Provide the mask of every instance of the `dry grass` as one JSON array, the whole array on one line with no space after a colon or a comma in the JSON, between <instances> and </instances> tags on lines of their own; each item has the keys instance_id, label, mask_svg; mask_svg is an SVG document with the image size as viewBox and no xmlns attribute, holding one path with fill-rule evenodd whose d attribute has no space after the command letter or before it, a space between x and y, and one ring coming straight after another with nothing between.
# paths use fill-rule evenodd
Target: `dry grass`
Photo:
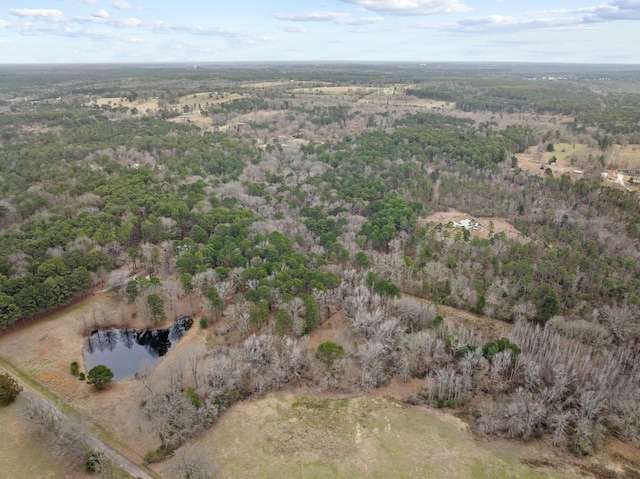
<instances>
[{"instance_id":1,"label":"dry grass","mask_svg":"<svg viewBox=\"0 0 640 479\"><path fill-rule=\"evenodd\" d=\"M482 230L471 231L471 237L476 236L486 238L489 236L490 222L493 222L493 234L504 233L508 239L516 239L523 243L527 241L513 225L503 217L473 217L450 207L447 211L440 211L432 214L424 218L419 218L419 226L423 226L429 222L439 224L445 225L452 221L459 222L466 218L472 218L482 226Z\"/></svg>"},{"instance_id":2,"label":"dry grass","mask_svg":"<svg viewBox=\"0 0 640 479\"><path fill-rule=\"evenodd\" d=\"M382 88L366 87L331 86L322 86L320 87L297 88L290 91L294 93L322 95L344 95L367 94L382 92Z\"/></svg>"},{"instance_id":3,"label":"dry grass","mask_svg":"<svg viewBox=\"0 0 640 479\"><path fill-rule=\"evenodd\" d=\"M609 162L612 168L621 169L629 169L640 170L640 145L633 144L624 146L615 145L610 155Z\"/></svg>"},{"instance_id":4,"label":"dry grass","mask_svg":"<svg viewBox=\"0 0 640 479\"><path fill-rule=\"evenodd\" d=\"M518 161L518 165L521 169L531 171L543 176L545 168L550 168L555 176L560 176L566 173L575 178L581 177L573 173L574 170L581 170L588 166L595 165L602 153L599 149L590 147L585 144L558 143L554 144L555 152L538 151L538 146L530 147L526 152L517 154ZM557 160L554 164L549 165L549 161L555 156ZM602 168L599 163L598 168Z\"/></svg>"},{"instance_id":5,"label":"dry grass","mask_svg":"<svg viewBox=\"0 0 640 479\"><path fill-rule=\"evenodd\" d=\"M72 477L80 479L91 478L84 471L82 467L72 467L63 460L52 457L42 445L42 439L37 432L30 430L27 425L20 417L19 407L24 399L19 399L13 405L6 407L0 407L0 424L2 424L3 432L0 436L0 477L10 479L63 479Z\"/></svg>"},{"instance_id":6,"label":"dry grass","mask_svg":"<svg viewBox=\"0 0 640 479\"><path fill-rule=\"evenodd\" d=\"M254 88L259 89L280 87L289 85L293 82L289 81L268 81L264 82L260 82L246 83L241 85L242 87L247 88Z\"/></svg>"},{"instance_id":7,"label":"dry grass","mask_svg":"<svg viewBox=\"0 0 640 479\"><path fill-rule=\"evenodd\" d=\"M239 94L235 93L226 93L220 94L216 92L203 92L180 97L178 103L168 105L168 108L181 110L186 106L193 107L199 104L204 106L206 103L213 104L219 104L243 98L249 98L250 95ZM152 98L144 100L127 101L120 97L105 97L103 98L98 98L87 104L88 106L95 105L101 106L108 105L112 107L127 107L131 109L136 108L139 112L143 114L148 111L155 112L160 109L158 98Z\"/></svg>"},{"instance_id":8,"label":"dry grass","mask_svg":"<svg viewBox=\"0 0 640 479\"><path fill-rule=\"evenodd\" d=\"M102 429L113 446L134 462L141 463L143 457L148 451L157 447L156 439L141 426L137 416L138 405L142 396L143 386L140 381L120 381L112 383L104 391L99 391L70 374L70 365L73 360L79 362L81 371L85 371L82 350L87 336L84 332L107 325L94 322L92 310L117 311L119 299L108 293L101 293L45 319L4 335L0 336L0 349L3 358L76 410L90 417L93 423ZM166 374L167 365L180 349L182 341L155 370L158 375ZM200 328L195 327L190 330L183 340L195 341L191 337L197 338ZM179 309L179 313L188 312L188 300L184 299ZM131 327L144 328L143 322L139 319L130 322Z\"/></svg>"},{"instance_id":9,"label":"dry grass","mask_svg":"<svg viewBox=\"0 0 640 479\"><path fill-rule=\"evenodd\" d=\"M569 478L586 477L575 473L569 468L535 468L522 464L521 459L540 453L517 445L505 451L474 439L463 422L446 413L421 407L407 407L395 401L377 397L330 399L317 398L313 391L295 394L279 392L233 406L215 427L204 434L194 445L216 458L219 479L245 478L361 478L443 478L458 479L475 478Z\"/></svg>"}]
</instances>

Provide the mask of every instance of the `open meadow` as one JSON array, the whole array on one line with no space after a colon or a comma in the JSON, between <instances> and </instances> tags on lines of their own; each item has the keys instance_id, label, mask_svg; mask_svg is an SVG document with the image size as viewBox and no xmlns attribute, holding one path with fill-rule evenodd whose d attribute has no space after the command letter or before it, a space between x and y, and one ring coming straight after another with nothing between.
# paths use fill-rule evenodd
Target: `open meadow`
<instances>
[{"instance_id":1,"label":"open meadow","mask_svg":"<svg viewBox=\"0 0 640 479\"><path fill-rule=\"evenodd\" d=\"M93 476L86 473L82 466L70 465L64 459L53 456L43 444L43 439L37 431L31 428L28 423L21 416L20 409L24 406L25 400L20 399L10 406L0 408L0 420L3 432L0 436L0 477L11 479L66 479L71 477L79 479L87 479Z\"/></svg>"}]
</instances>

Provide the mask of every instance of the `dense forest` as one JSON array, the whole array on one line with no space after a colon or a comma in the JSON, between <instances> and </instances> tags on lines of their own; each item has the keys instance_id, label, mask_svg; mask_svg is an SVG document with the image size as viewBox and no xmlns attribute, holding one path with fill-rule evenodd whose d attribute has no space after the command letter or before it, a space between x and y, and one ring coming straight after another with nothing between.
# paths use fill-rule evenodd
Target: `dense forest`
<instances>
[{"instance_id":1,"label":"dense forest","mask_svg":"<svg viewBox=\"0 0 640 479\"><path fill-rule=\"evenodd\" d=\"M601 172L617 170L620 152L640 143L640 73L627 69L451 65L434 68L406 65L370 66L209 66L195 70L169 65L155 67L0 69L0 329L7 331L98 290L109 289L153 325L158 324L157 300L169 311L186 294L202 316L201 325L238 331L237 342L208 352L211 374L196 384L196 401L185 396L180 385L144 401L143 412L171 411L152 424L162 450L173 450L233 401L299 379L345 391L366 390L387 384L393 376L424 378L424 386L406 401L455 408L481 397L470 423L480 432L525 440L546 435L579 455L591 454L607 434L640 445L640 249L640 199L634 186L604 181ZM484 337L480 331L451 326L438 308L442 304L509 323L508 337ZM308 355L302 339L339 311L350 326L339 345ZM483 234L427 219L450 209L507 222L512 229L496 231L492 220ZM554 145L582 145L588 152L562 171L543 155L554 152ZM640 157L628 160L628 170L640 169ZM539 157L533 167L523 167L526 156Z\"/></svg>"}]
</instances>

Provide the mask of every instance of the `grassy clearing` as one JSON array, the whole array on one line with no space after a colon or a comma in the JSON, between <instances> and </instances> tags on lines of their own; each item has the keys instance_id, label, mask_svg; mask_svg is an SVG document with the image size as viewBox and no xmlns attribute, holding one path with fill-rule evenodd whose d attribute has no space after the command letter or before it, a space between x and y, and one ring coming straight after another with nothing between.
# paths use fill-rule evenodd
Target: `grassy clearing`
<instances>
[{"instance_id":1,"label":"grassy clearing","mask_svg":"<svg viewBox=\"0 0 640 479\"><path fill-rule=\"evenodd\" d=\"M194 446L215 457L218 467L218 478L333 478L430 478L467 479L476 478L507 479L531 479L547 477L568 478L580 477L568 471L535 469L520 462L520 450L517 446L505 452L474 439L464 423L449 414L418 407L408 407L386 399L371 397L331 400L276 392L263 398L235 405L212 429L204 434Z\"/></svg>"},{"instance_id":2,"label":"grassy clearing","mask_svg":"<svg viewBox=\"0 0 640 479\"><path fill-rule=\"evenodd\" d=\"M559 143L554 144L555 152L545 152L545 160L547 161L555 156L558 161L562 161L569 156L574 153L586 150L589 147L585 144Z\"/></svg>"},{"instance_id":3,"label":"grassy clearing","mask_svg":"<svg viewBox=\"0 0 640 479\"><path fill-rule=\"evenodd\" d=\"M264 82L245 83L240 86L247 88L255 88L257 89L278 87L290 85L293 82L289 81L268 81Z\"/></svg>"},{"instance_id":4,"label":"grassy clearing","mask_svg":"<svg viewBox=\"0 0 640 479\"><path fill-rule=\"evenodd\" d=\"M212 104L219 104L243 98L249 98L250 95L231 93L220 94L215 92L206 92L187 95L180 97L178 103L168 105L167 108L181 110L186 106L193 107L199 104L203 106L207 103ZM90 106L96 104L100 106L108 105L112 107L117 107L119 106L131 108L137 108L140 113L144 113L148 110L154 112L160 109L158 98L153 98L146 100L137 100L132 102L119 98L97 98L96 100L86 104Z\"/></svg>"},{"instance_id":5,"label":"grassy clearing","mask_svg":"<svg viewBox=\"0 0 640 479\"><path fill-rule=\"evenodd\" d=\"M35 432L31 431L20 418L19 408L23 400L19 398L17 402L10 406L0 408L0 422L3 426L3 432L0 436L0 476L15 479L63 479L71 477L83 479L92 477L84 472L81 467L71 467L62 460L52 457L43 446L41 437Z\"/></svg>"},{"instance_id":6,"label":"grassy clearing","mask_svg":"<svg viewBox=\"0 0 640 479\"><path fill-rule=\"evenodd\" d=\"M297 88L291 91L294 93L317 94L336 95L357 94L361 94L382 93L383 89L375 87L361 87L339 86L325 86L321 87Z\"/></svg>"},{"instance_id":7,"label":"grassy clearing","mask_svg":"<svg viewBox=\"0 0 640 479\"><path fill-rule=\"evenodd\" d=\"M610 159L616 168L625 169L640 169L640 145L631 144L633 145L620 146L616 145Z\"/></svg>"},{"instance_id":8,"label":"grassy clearing","mask_svg":"<svg viewBox=\"0 0 640 479\"><path fill-rule=\"evenodd\" d=\"M250 98L251 95L238 94L234 93L217 94L214 92L208 92L206 93L201 93L186 95L179 98L179 103L176 107L180 108L186 105L192 107L199 104L204 106L206 103L213 104L218 104L244 98Z\"/></svg>"}]
</instances>

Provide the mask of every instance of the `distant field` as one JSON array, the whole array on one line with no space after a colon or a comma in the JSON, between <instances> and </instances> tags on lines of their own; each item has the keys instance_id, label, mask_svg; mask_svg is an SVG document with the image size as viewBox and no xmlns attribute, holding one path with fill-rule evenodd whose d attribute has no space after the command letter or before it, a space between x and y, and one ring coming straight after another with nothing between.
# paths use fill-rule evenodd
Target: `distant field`
<instances>
[{"instance_id":1,"label":"distant field","mask_svg":"<svg viewBox=\"0 0 640 479\"><path fill-rule=\"evenodd\" d=\"M182 107L186 105L192 106L197 104L204 105L207 103L212 104L218 104L232 101L238 99L252 97L248 95L233 93L217 94L214 92L209 92L207 93L200 93L182 96L179 100L179 106Z\"/></svg>"},{"instance_id":2,"label":"distant field","mask_svg":"<svg viewBox=\"0 0 640 479\"><path fill-rule=\"evenodd\" d=\"M551 152L544 151L540 152L537 146L532 146L525 152L516 155L519 167L542 175L547 167L551 168L553 174L557 177L567 173L576 179L581 175L573 172L576 170L582 170L589 167L595 167L597 171L608 172L610 180L615 180L618 169L640 169L640 146L635 144L623 146L615 145L609 150L603 152L597 147L591 147L586 144L574 143L554 143L555 151ZM549 166L549 161L555 155L557 162ZM599 160L602 155L605 159L603 167ZM632 191L638 187L631 186Z\"/></svg>"},{"instance_id":3,"label":"distant field","mask_svg":"<svg viewBox=\"0 0 640 479\"><path fill-rule=\"evenodd\" d=\"M360 95L358 102L383 104L393 101L394 104L401 104L405 106L415 106L423 108L446 110L451 110L455 109L455 102L449 102L426 99L422 99L414 97L408 97L404 95L405 85L390 85L385 87L365 87L343 86L319 86L304 88L297 88L290 91L294 93L318 95L340 96L345 95Z\"/></svg>"},{"instance_id":4,"label":"distant field","mask_svg":"<svg viewBox=\"0 0 640 479\"><path fill-rule=\"evenodd\" d=\"M622 146L616 145L611 155L610 162L612 165L619 169L640 169L640 145L632 144L630 145Z\"/></svg>"},{"instance_id":5,"label":"distant field","mask_svg":"<svg viewBox=\"0 0 640 479\"><path fill-rule=\"evenodd\" d=\"M525 152L514 155L518 158L518 166L522 169L531 171L543 176L545 168L550 167L556 177L566 173L575 176L572 171L583 169L586 165L595 163L601 154L600 150L596 148L591 148L585 144L558 143L554 145L555 151L551 152L543 151L539 151L537 146L532 146ZM549 166L549 161L555 156L557 161Z\"/></svg>"},{"instance_id":6,"label":"distant field","mask_svg":"<svg viewBox=\"0 0 640 479\"><path fill-rule=\"evenodd\" d=\"M292 90L292 92L296 93L341 95L350 94L359 94L384 93L387 89L389 94L391 94L393 88L386 89L374 87L364 87L342 86L325 86L321 87L299 88Z\"/></svg>"},{"instance_id":7,"label":"distant field","mask_svg":"<svg viewBox=\"0 0 640 479\"><path fill-rule=\"evenodd\" d=\"M202 448L217 461L219 479L244 478L360 478L381 478L514 479L591 477L575 473L569 468L536 470L522 463L520 455L522 450L518 445L507 447L475 440L463 422L449 414L420 407L409 407L391 400L375 397L329 400L276 392L261 398L234 405L212 429L204 433L196 443L196 448ZM528 450L534 459L537 452Z\"/></svg>"},{"instance_id":8,"label":"distant field","mask_svg":"<svg viewBox=\"0 0 640 479\"><path fill-rule=\"evenodd\" d=\"M251 97L248 95L232 93L219 94L215 92L206 92L187 95L180 97L178 103L169 105L168 108L177 109L181 109L186 105L191 107L199 104L204 106L206 103L213 104L218 104L232 101L238 99ZM141 114L149 110L155 111L159 109L158 98L153 98L146 100L136 100L132 102L124 100L120 97L117 98L110 97L98 98L93 102L88 105L97 104L98 106L109 105L114 107L121 106L131 108L137 108Z\"/></svg>"},{"instance_id":9,"label":"distant field","mask_svg":"<svg viewBox=\"0 0 640 479\"><path fill-rule=\"evenodd\" d=\"M573 154L577 152L580 152L588 149L587 145L583 144L557 143L554 145L555 151L551 152L545 152L545 159L548 160L555 156L558 161L561 161Z\"/></svg>"},{"instance_id":10,"label":"distant field","mask_svg":"<svg viewBox=\"0 0 640 479\"><path fill-rule=\"evenodd\" d=\"M241 86L243 87L250 88L266 88L283 86L288 85L292 82L288 81L268 81L266 82L258 82L242 84Z\"/></svg>"},{"instance_id":11,"label":"distant field","mask_svg":"<svg viewBox=\"0 0 640 479\"><path fill-rule=\"evenodd\" d=\"M59 460L51 456L42 444L42 438L36 433L29 430L19 416L19 408L22 400L20 398L16 403L8 407L0 407L0 422L3 432L0 436L0 477L9 479L57 479L76 478L83 479L92 477L84 472L82 468L72 468L65 464L63 460Z\"/></svg>"}]
</instances>

